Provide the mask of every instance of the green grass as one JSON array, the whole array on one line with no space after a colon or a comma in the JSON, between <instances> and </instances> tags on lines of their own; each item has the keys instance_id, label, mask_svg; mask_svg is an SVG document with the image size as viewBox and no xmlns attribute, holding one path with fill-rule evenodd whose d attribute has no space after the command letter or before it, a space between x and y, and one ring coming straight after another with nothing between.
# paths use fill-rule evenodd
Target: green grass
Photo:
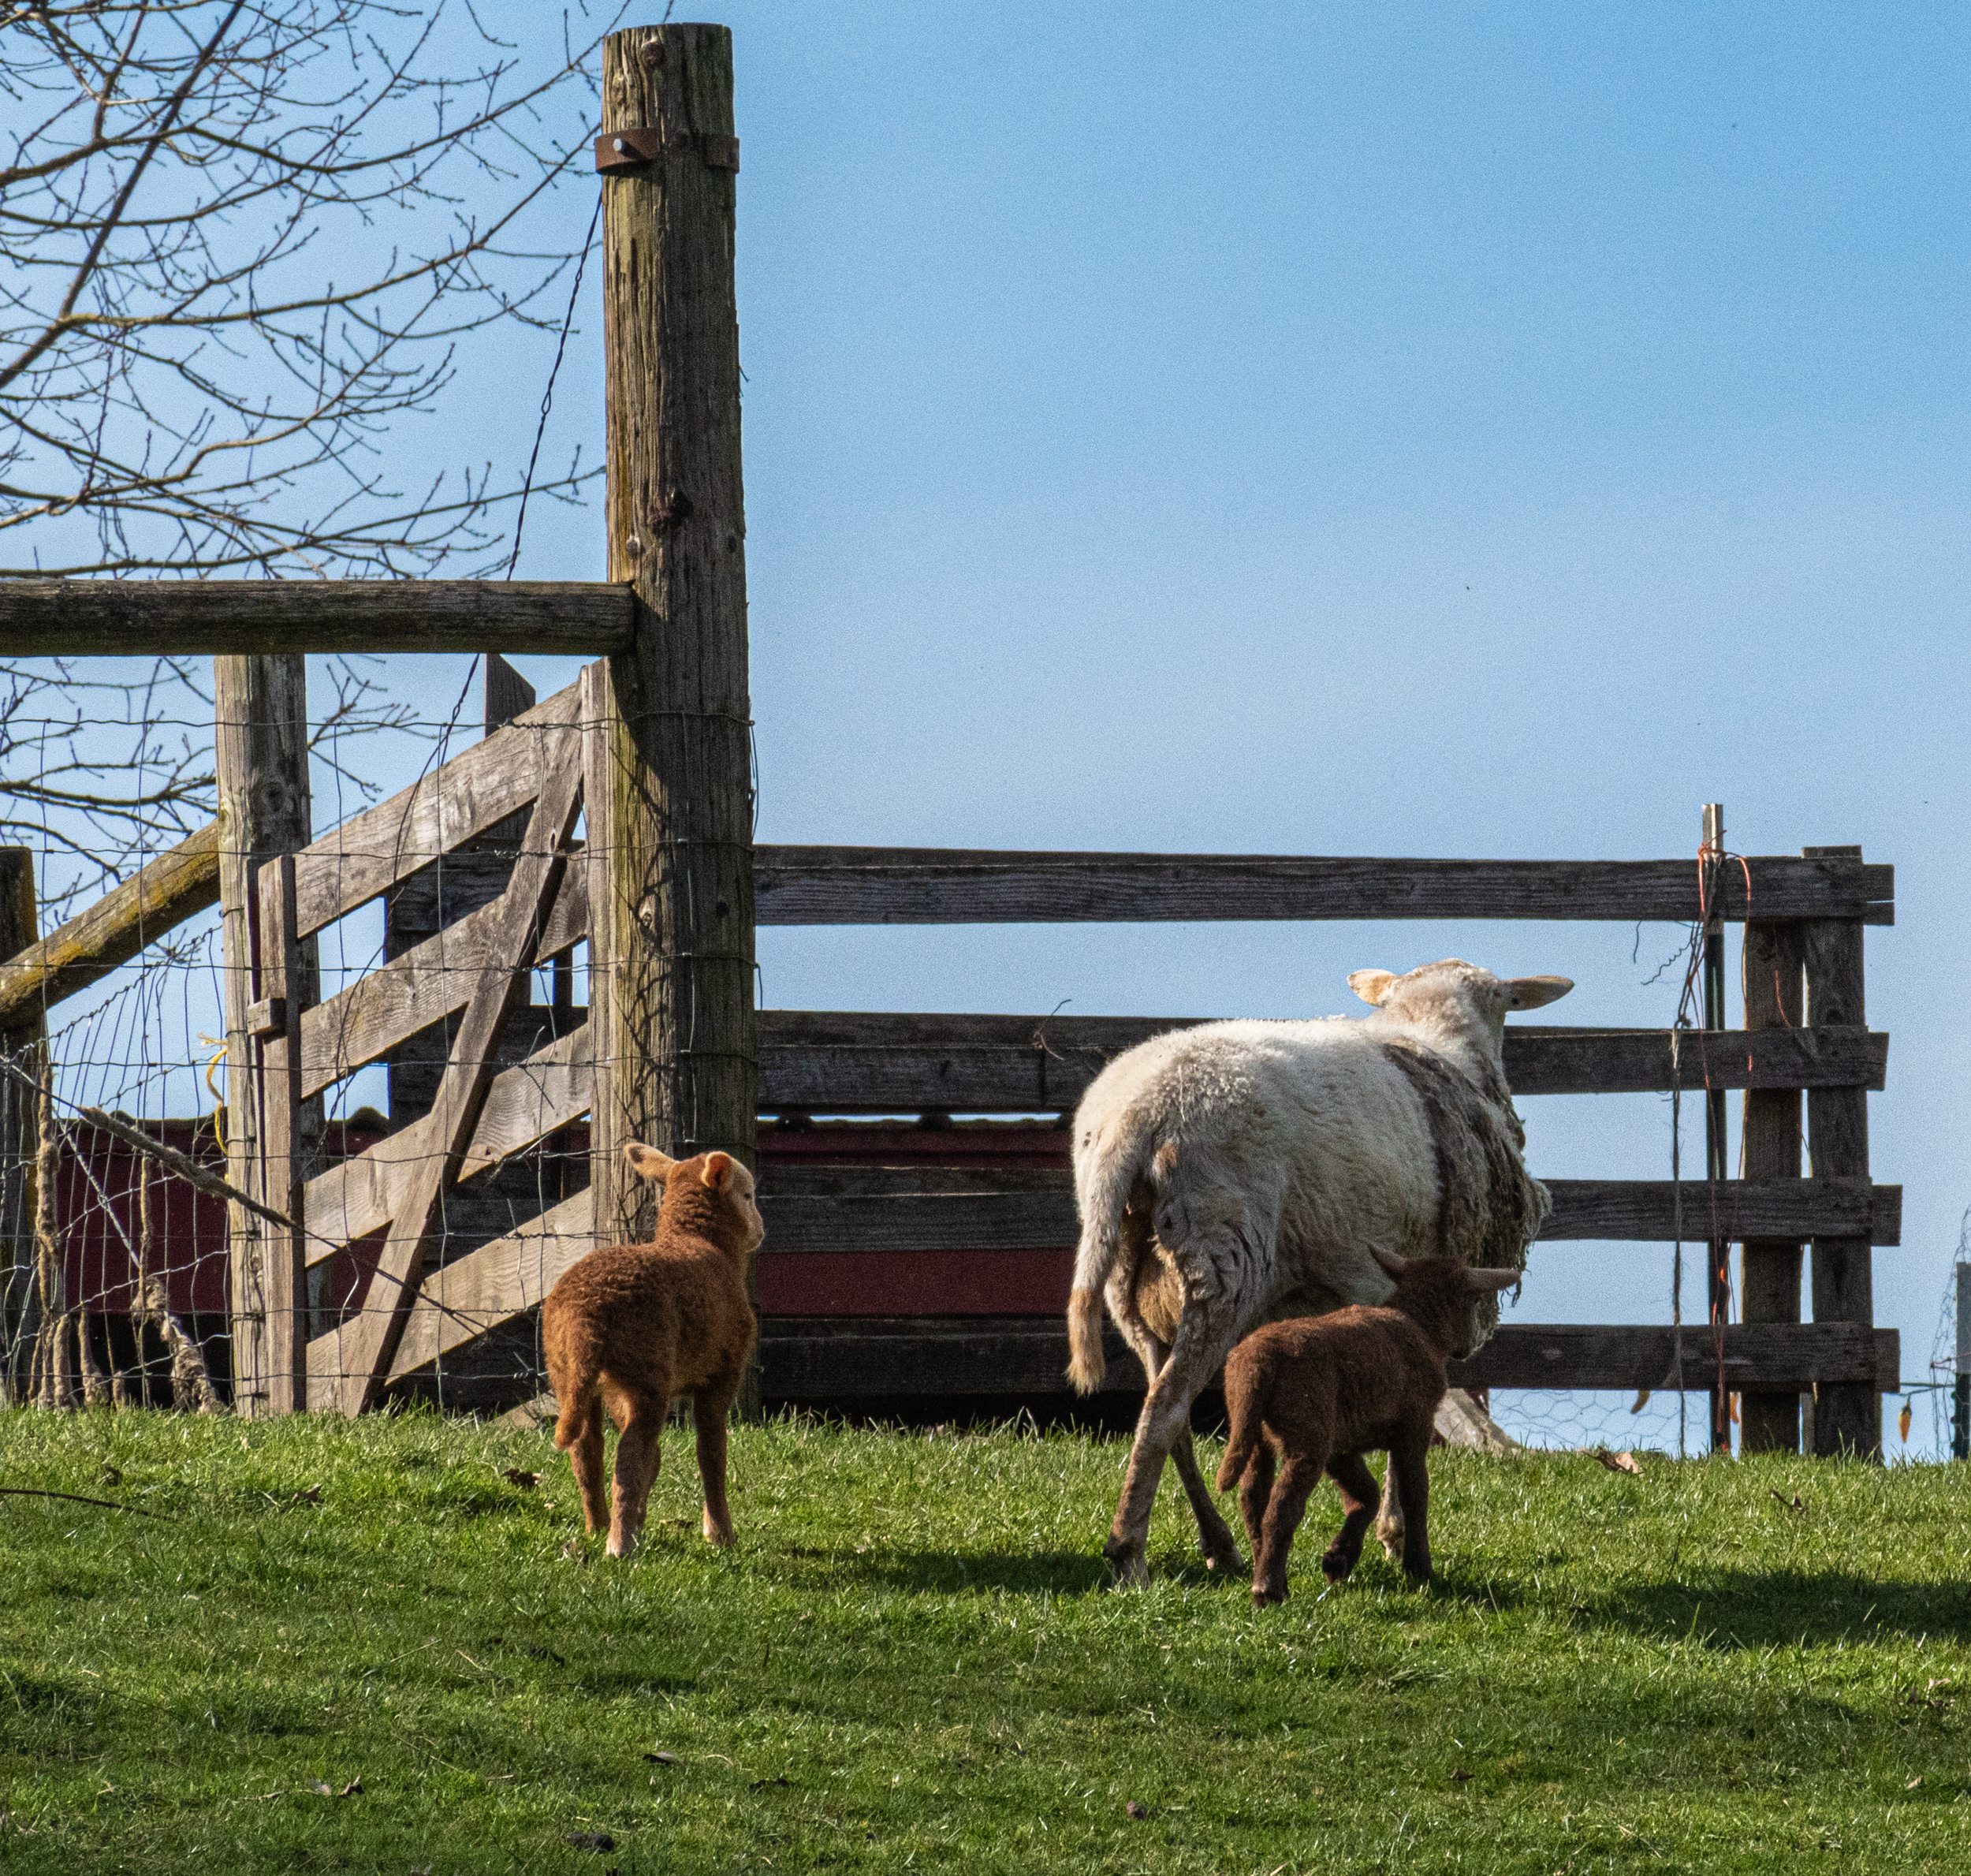
<instances>
[{"instance_id":1,"label":"green grass","mask_svg":"<svg viewBox=\"0 0 1971 1876\"><path fill-rule=\"evenodd\" d=\"M0 1501L0 1870L702 1871L751 1869L1183 1871L1960 1870L1971 1853L1970 1468L1656 1463L1634 1479L1579 1457L1436 1458L1433 1590L1412 1593L1377 1553L1347 1589L1323 1595L1315 1559L1337 1512L1329 1493L1296 1550L1293 1600L1265 1613L1200 1569L1174 1479L1160 1501L1147 1591L1106 1592L1097 1553L1125 1456L1120 1443L1001 1434L953 1440L782 1423L735 1435L736 1554L716 1554L699 1540L688 1431L670 1437L645 1551L629 1566L562 1554L576 1525L572 1484L544 1434L419 1417L344 1423L0 1414L0 1484L74 1491L145 1507L155 1519L42 1498ZM538 1490L508 1483L506 1468L545 1471Z\"/></svg>"}]
</instances>

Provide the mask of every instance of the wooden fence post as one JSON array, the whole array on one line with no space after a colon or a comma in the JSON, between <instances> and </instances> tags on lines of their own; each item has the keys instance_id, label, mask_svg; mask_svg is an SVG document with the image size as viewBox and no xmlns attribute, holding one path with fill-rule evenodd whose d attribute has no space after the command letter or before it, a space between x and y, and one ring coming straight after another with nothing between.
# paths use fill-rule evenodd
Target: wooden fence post
<instances>
[{"instance_id":1,"label":"wooden fence post","mask_svg":"<svg viewBox=\"0 0 1971 1876\"><path fill-rule=\"evenodd\" d=\"M214 658L215 738L218 791L229 1177L240 1189L261 1195L268 1136L253 1007L264 1000L258 870L264 861L298 851L312 838L304 658L301 654ZM275 1228L229 1206L233 1388L235 1410L259 1417L305 1404L306 1289L283 1281L291 1246L270 1243ZM297 1033L300 1010L319 1001L319 948L312 938L299 947L285 992L289 1034ZM320 1097L296 1106L292 1119L292 1166L298 1180L319 1165L324 1130ZM278 1273L269 1266L276 1255L284 1260Z\"/></svg>"},{"instance_id":2,"label":"wooden fence post","mask_svg":"<svg viewBox=\"0 0 1971 1876\"><path fill-rule=\"evenodd\" d=\"M1800 1027L1803 1022L1803 934L1796 921L1748 921L1744 930L1742 957L1744 1023L1747 1031ZM1741 1176L1746 1180L1793 1180L1801 1174L1801 1099L1798 1090L1748 1089L1743 1096ZM1750 1240L1742 1244L1742 1319L1746 1322L1798 1323L1801 1319L1801 1243L1781 1240ZM1797 1393L1746 1393L1741 1398L1741 1451L1799 1451L1801 1399Z\"/></svg>"},{"instance_id":3,"label":"wooden fence post","mask_svg":"<svg viewBox=\"0 0 1971 1876\"><path fill-rule=\"evenodd\" d=\"M28 1359L32 1344L36 1264L35 1231L38 1136L35 1098L11 1076L0 1076L0 1403L15 1404L24 1397ZM22 847L0 848L0 961L11 957L35 945L39 937L32 850ZM0 1031L0 1052L39 1082L46 1041L45 1018L38 1013Z\"/></svg>"},{"instance_id":4,"label":"wooden fence post","mask_svg":"<svg viewBox=\"0 0 1971 1876\"><path fill-rule=\"evenodd\" d=\"M1857 919L1816 919L1803 926L1806 1022L1815 1030L1866 1028L1863 927ZM1867 1092L1861 1087L1813 1088L1808 1100L1809 1148L1814 1177L1866 1180L1869 1176ZM1816 1322L1843 1322L1873 1325L1872 1254L1869 1239L1814 1238L1812 1250L1813 1314ZM1823 1457L1847 1452L1879 1460L1881 1453L1880 1399L1872 1384L1848 1383L1819 1388L1813 1417L1814 1452ZM1861 859L1859 845L1803 848L1806 857Z\"/></svg>"},{"instance_id":5,"label":"wooden fence post","mask_svg":"<svg viewBox=\"0 0 1971 1876\"><path fill-rule=\"evenodd\" d=\"M1705 871L1707 915L1703 932L1702 982L1704 1028L1711 1031L1725 1028L1724 941L1721 906L1725 837L1722 804L1706 804L1702 809L1701 865ZM1705 1101L1707 1178L1713 1192L1730 1176L1727 1162L1728 1121L1726 1091L1710 1086L1708 1074ZM1716 1234L1715 1227L1708 1240L1708 1318L1715 1339L1730 1318L1729 1242ZM1732 1445L1730 1391L1723 1384L1722 1364L1712 1367L1712 1383L1709 1391L1711 1449L1729 1456Z\"/></svg>"},{"instance_id":6,"label":"wooden fence post","mask_svg":"<svg viewBox=\"0 0 1971 1876\"><path fill-rule=\"evenodd\" d=\"M635 643L600 666L583 690L592 734L585 802L592 878L591 1021L594 1030L594 1185L598 1242L623 1241L647 1225L650 1192L623 1173L623 1143L640 1138L679 1158L719 1147L753 1166L755 1110L752 803L738 338L734 277L736 175L731 34L721 25L683 24L620 31L605 39L602 103L604 284L609 578L630 584L638 599Z\"/></svg>"}]
</instances>

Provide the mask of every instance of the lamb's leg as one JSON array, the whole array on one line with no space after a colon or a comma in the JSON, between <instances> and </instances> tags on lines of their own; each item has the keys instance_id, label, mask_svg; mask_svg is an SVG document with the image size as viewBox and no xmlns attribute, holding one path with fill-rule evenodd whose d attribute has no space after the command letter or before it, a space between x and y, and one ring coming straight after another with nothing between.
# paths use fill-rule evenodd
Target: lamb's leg
<instances>
[{"instance_id":1,"label":"lamb's leg","mask_svg":"<svg viewBox=\"0 0 1971 1876\"><path fill-rule=\"evenodd\" d=\"M1198 1526L1201 1545L1208 1568L1233 1576L1243 1572L1244 1566L1234 1537L1199 1469L1187 1419L1172 1446L1171 1453ZM1169 1348L1135 1317L1132 1305L1116 1315L1119 1328L1142 1364L1147 1380L1153 1383L1169 1361Z\"/></svg>"},{"instance_id":2,"label":"lamb's leg","mask_svg":"<svg viewBox=\"0 0 1971 1876\"><path fill-rule=\"evenodd\" d=\"M1252 1594L1257 1606L1287 1600L1287 1562L1293 1538L1304 1515L1306 1502L1324 1474L1323 1455L1291 1453L1286 1456L1263 1520L1261 1544L1257 1546Z\"/></svg>"},{"instance_id":3,"label":"lamb's leg","mask_svg":"<svg viewBox=\"0 0 1971 1876\"><path fill-rule=\"evenodd\" d=\"M734 1537L726 1491L728 1415L736 1389L736 1379L729 1386L722 1382L700 1391L693 1397L698 1461L704 1494L702 1530L706 1540L725 1548L733 1545Z\"/></svg>"},{"instance_id":4,"label":"lamb's leg","mask_svg":"<svg viewBox=\"0 0 1971 1876\"><path fill-rule=\"evenodd\" d=\"M1261 1437L1253 1453L1239 1484L1239 1504L1254 1556L1257 1558L1262 1550L1264 1518L1276 1477L1276 1462L1272 1447Z\"/></svg>"},{"instance_id":5,"label":"lamb's leg","mask_svg":"<svg viewBox=\"0 0 1971 1876\"><path fill-rule=\"evenodd\" d=\"M585 1531L591 1535L608 1522L609 1511L604 1489L605 1430L599 1402L591 1408L587 1423L567 1450L583 1503Z\"/></svg>"},{"instance_id":6,"label":"lamb's leg","mask_svg":"<svg viewBox=\"0 0 1971 1876\"><path fill-rule=\"evenodd\" d=\"M1403 1567L1407 1576L1421 1583L1433 1575L1427 1531L1428 1471L1427 1460L1430 1423L1427 1419L1418 1426L1405 1429L1399 1441L1392 1442L1391 1468L1395 1476L1395 1492L1401 1500L1404 1523Z\"/></svg>"},{"instance_id":7,"label":"lamb's leg","mask_svg":"<svg viewBox=\"0 0 1971 1876\"><path fill-rule=\"evenodd\" d=\"M1358 1561L1366 1533L1377 1510L1380 1494L1376 1480L1358 1453L1332 1457L1326 1470L1341 1490L1345 1515L1343 1526L1323 1558L1321 1568L1328 1581L1338 1583L1347 1579Z\"/></svg>"},{"instance_id":8,"label":"lamb's leg","mask_svg":"<svg viewBox=\"0 0 1971 1876\"><path fill-rule=\"evenodd\" d=\"M1191 1404L1221 1365L1235 1337L1240 1314L1229 1297L1187 1300L1170 1357L1150 1385L1139 1419L1121 1497L1104 1551L1119 1583L1141 1582L1146 1575L1144 1558L1151 1512L1162 1468L1181 1434L1187 1434Z\"/></svg>"},{"instance_id":9,"label":"lamb's leg","mask_svg":"<svg viewBox=\"0 0 1971 1876\"><path fill-rule=\"evenodd\" d=\"M647 1498L661 1465L661 1434L669 1409L668 1397L636 1401L619 1431L613 1479L613 1494L607 1553L613 1557L627 1558L632 1555L646 1517Z\"/></svg>"}]
</instances>

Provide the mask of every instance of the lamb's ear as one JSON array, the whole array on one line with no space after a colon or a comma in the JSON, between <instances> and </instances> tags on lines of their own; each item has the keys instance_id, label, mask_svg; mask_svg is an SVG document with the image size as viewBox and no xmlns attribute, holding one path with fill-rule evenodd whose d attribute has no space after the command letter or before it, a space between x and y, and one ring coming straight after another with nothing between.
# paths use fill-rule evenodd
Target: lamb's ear
<instances>
[{"instance_id":1,"label":"lamb's ear","mask_svg":"<svg viewBox=\"0 0 1971 1876\"><path fill-rule=\"evenodd\" d=\"M1500 1291L1514 1287L1522 1280L1524 1272L1509 1269L1493 1267L1471 1267L1464 1273L1467 1285L1474 1292L1481 1293L1489 1291Z\"/></svg>"},{"instance_id":2,"label":"lamb's ear","mask_svg":"<svg viewBox=\"0 0 1971 1876\"><path fill-rule=\"evenodd\" d=\"M1370 1255L1381 1268L1393 1278L1400 1278L1409 1267L1410 1261L1397 1254L1371 1244L1368 1248Z\"/></svg>"},{"instance_id":3,"label":"lamb's ear","mask_svg":"<svg viewBox=\"0 0 1971 1876\"><path fill-rule=\"evenodd\" d=\"M1574 986L1574 979L1561 975L1534 975L1507 980L1505 986L1508 994L1508 1008L1514 1009L1530 1009L1541 1007L1565 996Z\"/></svg>"},{"instance_id":4,"label":"lamb's ear","mask_svg":"<svg viewBox=\"0 0 1971 1876\"><path fill-rule=\"evenodd\" d=\"M724 1192L733 1185L737 1162L728 1154L721 1151L714 1151L706 1155L701 1177L703 1184L714 1191Z\"/></svg>"},{"instance_id":5,"label":"lamb's ear","mask_svg":"<svg viewBox=\"0 0 1971 1876\"><path fill-rule=\"evenodd\" d=\"M653 1147L640 1143L631 1142L625 1144L623 1149L624 1158L631 1169L643 1177L661 1185L665 1182L677 1162Z\"/></svg>"},{"instance_id":6,"label":"lamb's ear","mask_svg":"<svg viewBox=\"0 0 1971 1876\"><path fill-rule=\"evenodd\" d=\"M1347 979L1350 987L1363 1000L1373 1005L1380 1005L1386 996L1390 986L1395 980L1395 974L1381 969L1362 969L1352 972Z\"/></svg>"}]
</instances>

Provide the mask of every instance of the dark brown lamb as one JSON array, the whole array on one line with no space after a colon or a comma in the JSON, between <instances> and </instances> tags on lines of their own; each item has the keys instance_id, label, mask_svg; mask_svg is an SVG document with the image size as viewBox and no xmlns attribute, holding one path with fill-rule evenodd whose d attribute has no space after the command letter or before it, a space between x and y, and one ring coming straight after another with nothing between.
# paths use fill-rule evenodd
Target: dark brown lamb
<instances>
[{"instance_id":1,"label":"dark brown lamb","mask_svg":"<svg viewBox=\"0 0 1971 1876\"><path fill-rule=\"evenodd\" d=\"M562 1275L542 1306L542 1336L550 1381L559 1407L554 1442L569 1454L591 1535L609 1518L608 1553L626 1557L633 1553L661 1460L659 1441L674 1397L692 1395L704 1501L703 1535L721 1546L734 1541L725 1487L728 1414L758 1332L746 1283L747 1260L765 1237L751 1173L727 1154L716 1151L680 1162L634 1142L624 1149L630 1167L664 1188L654 1242L598 1249ZM603 1486L604 1412L618 1427L613 1505L605 1505Z\"/></svg>"},{"instance_id":2,"label":"dark brown lamb","mask_svg":"<svg viewBox=\"0 0 1971 1876\"><path fill-rule=\"evenodd\" d=\"M1470 1268L1445 1258L1403 1259L1377 1249L1372 1253L1398 1285L1386 1304L1269 1324L1240 1341L1225 1363L1225 1396L1231 1430L1217 1483L1221 1493L1239 1485L1240 1509L1254 1550L1254 1601L1260 1606L1287 1600L1287 1557L1310 1497L1325 1471L1342 1490L1345 1522L1321 1561L1325 1576L1338 1583L1351 1572L1380 1504L1377 1485L1361 1456L1366 1450L1387 1449L1391 1483L1404 1514L1403 1568L1414 1579L1432 1574L1426 1526L1428 1449L1436 1409L1448 1389L1447 1360L1466 1355L1473 1337L1473 1299L1513 1286L1522 1274L1510 1269Z\"/></svg>"}]
</instances>

